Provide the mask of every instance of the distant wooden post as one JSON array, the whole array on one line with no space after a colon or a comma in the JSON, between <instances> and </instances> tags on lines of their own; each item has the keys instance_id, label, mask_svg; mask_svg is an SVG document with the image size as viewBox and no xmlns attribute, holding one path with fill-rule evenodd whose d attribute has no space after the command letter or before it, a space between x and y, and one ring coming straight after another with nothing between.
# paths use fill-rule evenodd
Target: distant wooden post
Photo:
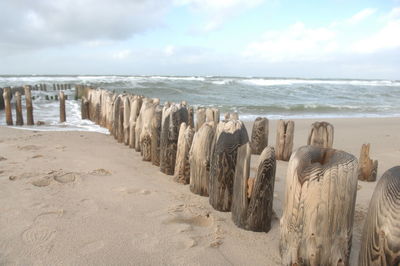
<instances>
[{"instance_id":1,"label":"distant wooden post","mask_svg":"<svg viewBox=\"0 0 400 266\"><path fill-rule=\"evenodd\" d=\"M288 161L291 155L293 147L294 131L294 125L295 125L293 121L288 121L286 122L282 120L279 120L277 128L276 149L276 159L279 160Z\"/></svg>"},{"instance_id":2,"label":"distant wooden post","mask_svg":"<svg viewBox=\"0 0 400 266\"><path fill-rule=\"evenodd\" d=\"M89 114L89 104L88 100L84 97L82 97L81 100L81 118L84 119L90 119Z\"/></svg>"},{"instance_id":3,"label":"distant wooden post","mask_svg":"<svg viewBox=\"0 0 400 266\"><path fill-rule=\"evenodd\" d=\"M188 123L188 113L187 108L181 105L171 104L170 107L163 110L162 119L161 133L160 140L160 171L168 175L173 175L176 161L177 145L179 133L180 125L182 122Z\"/></svg>"},{"instance_id":4,"label":"distant wooden post","mask_svg":"<svg viewBox=\"0 0 400 266\"><path fill-rule=\"evenodd\" d=\"M310 133L308 139L307 145L312 145L321 147L326 148L332 148L333 144L334 134L334 128L330 123L326 122L316 122L312 124Z\"/></svg>"},{"instance_id":5,"label":"distant wooden post","mask_svg":"<svg viewBox=\"0 0 400 266\"><path fill-rule=\"evenodd\" d=\"M123 126L123 131L124 143L125 145L129 145L129 140L130 134L129 129L130 131L130 112L131 114L130 107L130 97L128 96L127 95L124 99L123 104L123 108L124 112L123 117L124 115Z\"/></svg>"},{"instance_id":6,"label":"distant wooden post","mask_svg":"<svg viewBox=\"0 0 400 266\"><path fill-rule=\"evenodd\" d=\"M27 119L27 125L34 125L33 110L32 98L31 93L31 86L24 86L25 96L26 105Z\"/></svg>"},{"instance_id":7,"label":"distant wooden post","mask_svg":"<svg viewBox=\"0 0 400 266\"><path fill-rule=\"evenodd\" d=\"M65 100L65 96L63 91L60 91L59 95L60 109L60 121L61 123L66 121L66 117Z\"/></svg>"},{"instance_id":8,"label":"distant wooden post","mask_svg":"<svg viewBox=\"0 0 400 266\"><path fill-rule=\"evenodd\" d=\"M370 146L369 142L368 144L363 144L361 148L360 156L359 161L359 166L358 179L362 181L365 181L372 182L376 181L377 174L378 162L377 160L373 161L369 156Z\"/></svg>"},{"instance_id":9,"label":"distant wooden post","mask_svg":"<svg viewBox=\"0 0 400 266\"><path fill-rule=\"evenodd\" d=\"M177 151L175 167L174 172L174 181L184 184L190 184L190 170L189 157L189 153L192 143L194 132L192 127L186 125L186 123L181 123L180 127L178 140L177 145Z\"/></svg>"},{"instance_id":10,"label":"distant wooden post","mask_svg":"<svg viewBox=\"0 0 400 266\"><path fill-rule=\"evenodd\" d=\"M358 265L362 266L375 265L399 265L400 259L400 228L399 224L400 218L400 166L396 166L386 171L379 180L372 195L364 225L359 256Z\"/></svg>"},{"instance_id":11,"label":"distant wooden post","mask_svg":"<svg viewBox=\"0 0 400 266\"><path fill-rule=\"evenodd\" d=\"M13 125L12 113L11 100L11 89L9 88L4 88L3 95L4 102L5 108L6 120L6 124L10 126L11 125Z\"/></svg>"},{"instance_id":12,"label":"distant wooden post","mask_svg":"<svg viewBox=\"0 0 400 266\"><path fill-rule=\"evenodd\" d=\"M266 147L261 154L259 160L259 164L257 174L255 178L249 178L250 168L250 145L247 144L240 147L238 150L237 164L235 174L233 199L232 202L232 218L235 224L241 228L248 230L262 232L260 231L267 232L271 229L271 223L273 212L273 199L276 167L275 152L272 147Z\"/></svg>"},{"instance_id":13,"label":"distant wooden post","mask_svg":"<svg viewBox=\"0 0 400 266\"><path fill-rule=\"evenodd\" d=\"M252 154L256 154L259 155L264 149L264 148L268 146L269 123L268 119L264 117L257 117L253 125L253 127L251 137L251 143L250 143L252 150Z\"/></svg>"},{"instance_id":14,"label":"distant wooden post","mask_svg":"<svg viewBox=\"0 0 400 266\"><path fill-rule=\"evenodd\" d=\"M196 120L195 131L197 132L205 122L206 120L206 109L201 107L196 110Z\"/></svg>"},{"instance_id":15,"label":"distant wooden post","mask_svg":"<svg viewBox=\"0 0 400 266\"><path fill-rule=\"evenodd\" d=\"M154 114L152 118L151 127L151 160L152 164L156 166L160 166L160 142L161 128L162 112L162 108L158 104L154 110Z\"/></svg>"},{"instance_id":16,"label":"distant wooden post","mask_svg":"<svg viewBox=\"0 0 400 266\"><path fill-rule=\"evenodd\" d=\"M242 121L238 120L226 120L219 122L218 126L217 126L212 148L212 152L211 167L209 183L209 201L213 208L220 211L230 211L231 209L234 177L237 160L237 151L240 146L248 142L248 135L245 127Z\"/></svg>"},{"instance_id":17,"label":"distant wooden post","mask_svg":"<svg viewBox=\"0 0 400 266\"><path fill-rule=\"evenodd\" d=\"M25 123L23 121L22 104L21 95L19 91L18 90L15 94L16 106L16 125L21 126Z\"/></svg>"},{"instance_id":18,"label":"distant wooden post","mask_svg":"<svg viewBox=\"0 0 400 266\"><path fill-rule=\"evenodd\" d=\"M214 122L207 122L202 125L194 135L191 148L189 153L190 171L190 190L194 193L203 196L208 196L209 178L210 174L211 152L212 145L215 132L215 127Z\"/></svg>"},{"instance_id":19,"label":"distant wooden post","mask_svg":"<svg viewBox=\"0 0 400 266\"><path fill-rule=\"evenodd\" d=\"M219 123L220 119L220 114L218 109L216 108L207 108L206 111L206 122L211 122L211 121L215 122L215 126L216 125Z\"/></svg>"},{"instance_id":20,"label":"distant wooden post","mask_svg":"<svg viewBox=\"0 0 400 266\"><path fill-rule=\"evenodd\" d=\"M224 120L232 119L239 120L239 114L236 112L229 112L227 113L226 113L224 117L226 119Z\"/></svg>"},{"instance_id":21,"label":"distant wooden post","mask_svg":"<svg viewBox=\"0 0 400 266\"><path fill-rule=\"evenodd\" d=\"M281 237L280 244L280 251L283 265L348 265L351 246L353 222L357 188L357 159L352 155L343 151L315 146L303 146L296 150L289 161L286 179L284 209L280 224L280 233Z\"/></svg>"}]
</instances>

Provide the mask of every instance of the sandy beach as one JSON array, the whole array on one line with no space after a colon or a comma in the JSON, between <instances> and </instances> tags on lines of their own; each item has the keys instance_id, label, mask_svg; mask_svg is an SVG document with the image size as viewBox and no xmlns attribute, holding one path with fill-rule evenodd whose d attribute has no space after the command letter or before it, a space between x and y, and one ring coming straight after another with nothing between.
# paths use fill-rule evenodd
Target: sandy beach
<instances>
[{"instance_id":1,"label":"sandy beach","mask_svg":"<svg viewBox=\"0 0 400 266\"><path fill-rule=\"evenodd\" d=\"M118 144L112 136L93 132L53 132L20 130L2 126L0 130L0 265L279 265L279 219L282 213L287 162L278 161L273 206L276 216L273 220L271 232L257 233L243 230L235 226L231 219L231 213L216 212L208 203L208 198L192 194L188 187L174 182L171 177L161 173L158 168L142 160L140 154L122 144ZM334 148L344 150L358 157L362 143L371 143L371 158L379 161L378 178L388 169L399 164L400 152L400 118L351 118L345 119L325 119L335 126ZM351 265L357 265L362 228L370 199L376 183L359 182L353 232L353 244L351 254ZM295 120L294 149L306 144L310 126L315 120ZM269 146L275 146L276 120L269 120ZM258 156L252 156L252 176L254 176L258 163ZM246 123L247 131L251 135L251 123Z\"/></svg>"}]
</instances>

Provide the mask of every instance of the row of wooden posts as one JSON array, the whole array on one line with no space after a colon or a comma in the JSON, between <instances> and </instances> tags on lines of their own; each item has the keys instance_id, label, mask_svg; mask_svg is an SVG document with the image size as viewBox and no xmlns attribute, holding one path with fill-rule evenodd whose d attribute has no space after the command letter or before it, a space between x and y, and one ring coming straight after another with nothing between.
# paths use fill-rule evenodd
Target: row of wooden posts
<instances>
[{"instance_id":1,"label":"row of wooden posts","mask_svg":"<svg viewBox=\"0 0 400 266\"><path fill-rule=\"evenodd\" d=\"M53 91L67 90L71 90L72 89L72 85L70 84L63 84L53 83L52 86ZM32 90L44 91L48 91L47 86L47 84L43 83L39 83L41 84L37 84L33 86L32 85Z\"/></svg>"},{"instance_id":2,"label":"row of wooden posts","mask_svg":"<svg viewBox=\"0 0 400 266\"><path fill-rule=\"evenodd\" d=\"M32 96L31 92L32 88L31 86L24 86L25 99L26 107L26 114L27 118L26 125L34 125L33 107L32 100ZM14 124L13 121L11 99L11 88L3 88L3 97L5 109L6 124L10 126ZM15 104L16 120L15 125L19 126L25 125L24 124L22 105L22 99L21 94L18 90L15 94ZM66 122L66 111L65 106L66 96L63 91L59 91L60 113L60 122Z\"/></svg>"},{"instance_id":3,"label":"row of wooden posts","mask_svg":"<svg viewBox=\"0 0 400 266\"><path fill-rule=\"evenodd\" d=\"M117 94L104 90L87 88L81 101L82 119L89 119L102 126L109 129L114 138L141 153L144 161L149 161L154 165L160 167L160 171L172 176L177 183L189 184L190 190L196 194L209 197L209 201L213 208L219 211L232 211L232 219L237 226L247 230L268 232L271 226L274 184L275 180L276 160L289 160L286 182L284 211L280 223L280 251L284 265L347 265L349 262L358 178L367 180L376 174L377 163L369 159L369 145L363 146L361 154L360 166L370 170L363 172L354 156L343 151L333 149L333 126L325 122L317 122L312 125L307 144L293 152L294 121L278 121L276 148L268 146L268 120L264 118L257 118L254 124L250 140L244 125L236 113L227 113L224 120L220 121L219 109L213 108L199 108L195 110L185 102L179 104L166 102L162 107L159 99L143 97L139 95ZM398 223L400 216L400 167L391 169L384 174L377 185L366 220L359 260L361 265L368 265L378 262L378 265L395 265L399 262L400 230ZM259 164L255 178L250 177L250 162L251 154L259 154Z\"/></svg>"}]
</instances>

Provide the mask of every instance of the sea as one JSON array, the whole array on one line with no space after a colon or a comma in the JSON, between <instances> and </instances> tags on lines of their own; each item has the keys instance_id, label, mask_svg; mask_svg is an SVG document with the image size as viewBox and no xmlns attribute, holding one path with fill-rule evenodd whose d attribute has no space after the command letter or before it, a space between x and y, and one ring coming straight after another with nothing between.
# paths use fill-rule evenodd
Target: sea
<instances>
[{"instance_id":1,"label":"sea","mask_svg":"<svg viewBox=\"0 0 400 266\"><path fill-rule=\"evenodd\" d=\"M64 130L94 131L104 133L109 132L87 120L82 120L80 116L80 103L74 99L74 85L83 84L102 88L120 93L124 92L160 98L161 102L180 102L184 100L194 107L216 107L220 109L221 116L226 112L238 112L241 120L250 121L261 115L270 119L295 119L310 118L314 119L335 118L390 117L400 117L400 80L324 79L280 78L252 77L187 76L129 76L111 75L107 76L85 75L45 75L9 76L2 75L0 79L0 88L26 85L47 84L47 91L33 91L34 120L44 122L43 126L33 126L15 127L24 129L53 131ZM67 114L67 122L59 124L59 103L53 98L59 91L53 91L53 84L71 84L72 89L64 91L68 97L66 104ZM5 125L5 117L3 109L0 113L0 125Z\"/></svg>"}]
</instances>

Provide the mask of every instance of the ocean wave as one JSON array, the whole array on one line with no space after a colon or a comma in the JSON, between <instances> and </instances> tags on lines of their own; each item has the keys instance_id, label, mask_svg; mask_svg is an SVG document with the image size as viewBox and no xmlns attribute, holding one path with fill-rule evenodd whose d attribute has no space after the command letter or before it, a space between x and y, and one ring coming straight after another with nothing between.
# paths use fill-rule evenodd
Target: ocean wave
<instances>
[{"instance_id":1,"label":"ocean wave","mask_svg":"<svg viewBox=\"0 0 400 266\"><path fill-rule=\"evenodd\" d=\"M400 86L400 82L387 80L329 80L307 79L262 79L259 78L255 79L243 79L238 81L247 85L266 86L280 86L285 85L287 86L299 84L313 84L336 85L342 85L365 86Z\"/></svg>"}]
</instances>

